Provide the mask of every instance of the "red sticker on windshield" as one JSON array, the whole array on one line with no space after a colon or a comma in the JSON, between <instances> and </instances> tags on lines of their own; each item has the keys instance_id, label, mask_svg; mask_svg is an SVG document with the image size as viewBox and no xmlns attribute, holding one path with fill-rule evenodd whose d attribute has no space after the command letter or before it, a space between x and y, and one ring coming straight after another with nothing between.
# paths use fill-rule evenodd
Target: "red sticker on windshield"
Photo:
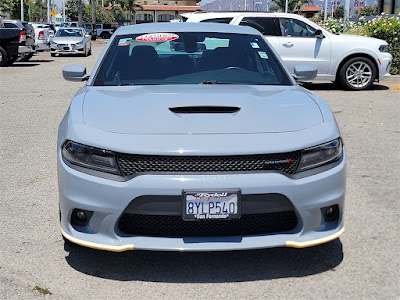
<instances>
[{"instance_id":1,"label":"red sticker on windshield","mask_svg":"<svg viewBox=\"0 0 400 300\"><path fill-rule=\"evenodd\" d=\"M150 33L152 34L148 34L142 35L136 38L137 41L142 42L162 42L171 41L179 38L179 35L170 33Z\"/></svg>"}]
</instances>

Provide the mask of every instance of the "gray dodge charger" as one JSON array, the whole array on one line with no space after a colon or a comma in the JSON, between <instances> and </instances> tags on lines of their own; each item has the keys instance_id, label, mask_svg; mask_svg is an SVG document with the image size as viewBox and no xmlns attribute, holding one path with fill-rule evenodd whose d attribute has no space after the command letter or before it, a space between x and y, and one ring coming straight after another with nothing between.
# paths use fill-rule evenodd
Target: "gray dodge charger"
<instances>
[{"instance_id":1,"label":"gray dodge charger","mask_svg":"<svg viewBox=\"0 0 400 300\"><path fill-rule=\"evenodd\" d=\"M252 249L275 247L309 247L337 239L344 230L343 216L345 192L345 152L342 139L332 111L322 99L298 85L270 45L260 33L252 28L219 24L185 23L163 23L121 27L115 33L101 54L90 76L84 66L66 66L63 70L64 79L75 81L87 81L74 97L68 110L59 127L58 142L58 177L61 232L66 241L92 248L113 251L133 250L210 251ZM316 67L309 65L298 65L295 70L296 80L309 80L316 76Z\"/></svg>"}]
</instances>

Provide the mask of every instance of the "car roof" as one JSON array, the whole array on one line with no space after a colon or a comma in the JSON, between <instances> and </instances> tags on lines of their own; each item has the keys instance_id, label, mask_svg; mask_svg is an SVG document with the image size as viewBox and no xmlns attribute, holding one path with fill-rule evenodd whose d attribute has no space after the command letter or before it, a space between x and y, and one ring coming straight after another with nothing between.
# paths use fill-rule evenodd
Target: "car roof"
<instances>
[{"instance_id":1,"label":"car roof","mask_svg":"<svg viewBox=\"0 0 400 300\"><path fill-rule=\"evenodd\" d=\"M234 26L226 24L204 23L187 23L183 22L177 23L174 22L170 23L150 23L137 25L125 26L120 27L116 32L117 35L144 33L159 32L210 32L233 33L242 34L261 35L258 31L250 27L240 26Z\"/></svg>"},{"instance_id":2,"label":"car roof","mask_svg":"<svg viewBox=\"0 0 400 300\"><path fill-rule=\"evenodd\" d=\"M182 16L186 18L202 19L219 18L233 17L244 16L250 16L255 17L253 16L272 17L294 17L300 19L304 18L306 17L300 15L288 13L280 12L272 12L250 11L244 11L240 12L230 11L203 12L199 11L200 12L195 12L180 14Z\"/></svg>"},{"instance_id":3,"label":"car roof","mask_svg":"<svg viewBox=\"0 0 400 300\"><path fill-rule=\"evenodd\" d=\"M65 30L63 29L70 30L74 30L79 29L80 30L84 30L84 28L78 27L63 27L59 29L61 30Z\"/></svg>"}]
</instances>

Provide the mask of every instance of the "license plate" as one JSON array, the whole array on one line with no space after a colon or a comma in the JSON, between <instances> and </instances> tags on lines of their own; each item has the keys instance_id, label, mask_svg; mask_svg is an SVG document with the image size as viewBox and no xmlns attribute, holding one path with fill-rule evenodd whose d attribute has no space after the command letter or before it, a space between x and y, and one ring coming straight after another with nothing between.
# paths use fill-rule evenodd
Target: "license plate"
<instances>
[{"instance_id":1,"label":"license plate","mask_svg":"<svg viewBox=\"0 0 400 300\"><path fill-rule=\"evenodd\" d=\"M211 191L191 190L183 190L183 220L211 220L232 219L236 219L240 218L241 203L240 200L240 191L236 189L235 190L229 189L231 190L215 190Z\"/></svg>"}]
</instances>

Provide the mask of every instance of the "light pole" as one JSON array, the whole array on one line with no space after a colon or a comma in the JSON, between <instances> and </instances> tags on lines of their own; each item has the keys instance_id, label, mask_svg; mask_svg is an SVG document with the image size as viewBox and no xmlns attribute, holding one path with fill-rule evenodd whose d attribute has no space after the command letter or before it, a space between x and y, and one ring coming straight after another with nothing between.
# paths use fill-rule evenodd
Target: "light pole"
<instances>
[{"instance_id":1,"label":"light pole","mask_svg":"<svg viewBox=\"0 0 400 300\"><path fill-rule=\"evenodd\" d=\"M345 34L348 30L349 22L350 6L350 0L345 0L344 15L344 24L343 31Z\"/></svg>"},{"instance_id":2,"label":"light pole","mask_svg":"<svg viewBox=\"0 0 400 300\"><path fill-rule=\"evenodd\" d=\"M21 21L24 21L24 11L23 4L23 0L21 0Z\"/></svg>"},{"instance_id":3,"label":"light pole","mask_svg":"<svg viewBox=\"0 0 400 300\"><path fill-rule=\"evenodd\" d=\"M289 12L288 11L288 0L286 0L285 3L285 13Z\"/></svg>"},{"instance_id":4,"label":"light pole","mask_svg":"<svg viewBox=\"0 0 400 300\"><path fill-rule=\"evenodd\" d=\"M326 22L327 18L327 8L328 4L327 6L328 0L325 0L324 13L324 22Z\"/></svg>"},{"instance_id":5,"label":"light pole","mask_svg":"<svg viewBox=\"0 0 400 300\"><path fill-rule=\"evenodd\" d=\"M65 5L65 0L63 0L63 20L64 24L66 21L66 17L65 12L66 14Z\"/></svg>"},{"instance_id":6,"label":"light pole","mask_svg":"<svg viewBox=\"0 0 400 300\"><path fill-rule=\"evenodd\" d=\"M154 23L157 23L157 5L158 1L154 1L155 7L155 14Z\"/></svg>"}]
</instances>

